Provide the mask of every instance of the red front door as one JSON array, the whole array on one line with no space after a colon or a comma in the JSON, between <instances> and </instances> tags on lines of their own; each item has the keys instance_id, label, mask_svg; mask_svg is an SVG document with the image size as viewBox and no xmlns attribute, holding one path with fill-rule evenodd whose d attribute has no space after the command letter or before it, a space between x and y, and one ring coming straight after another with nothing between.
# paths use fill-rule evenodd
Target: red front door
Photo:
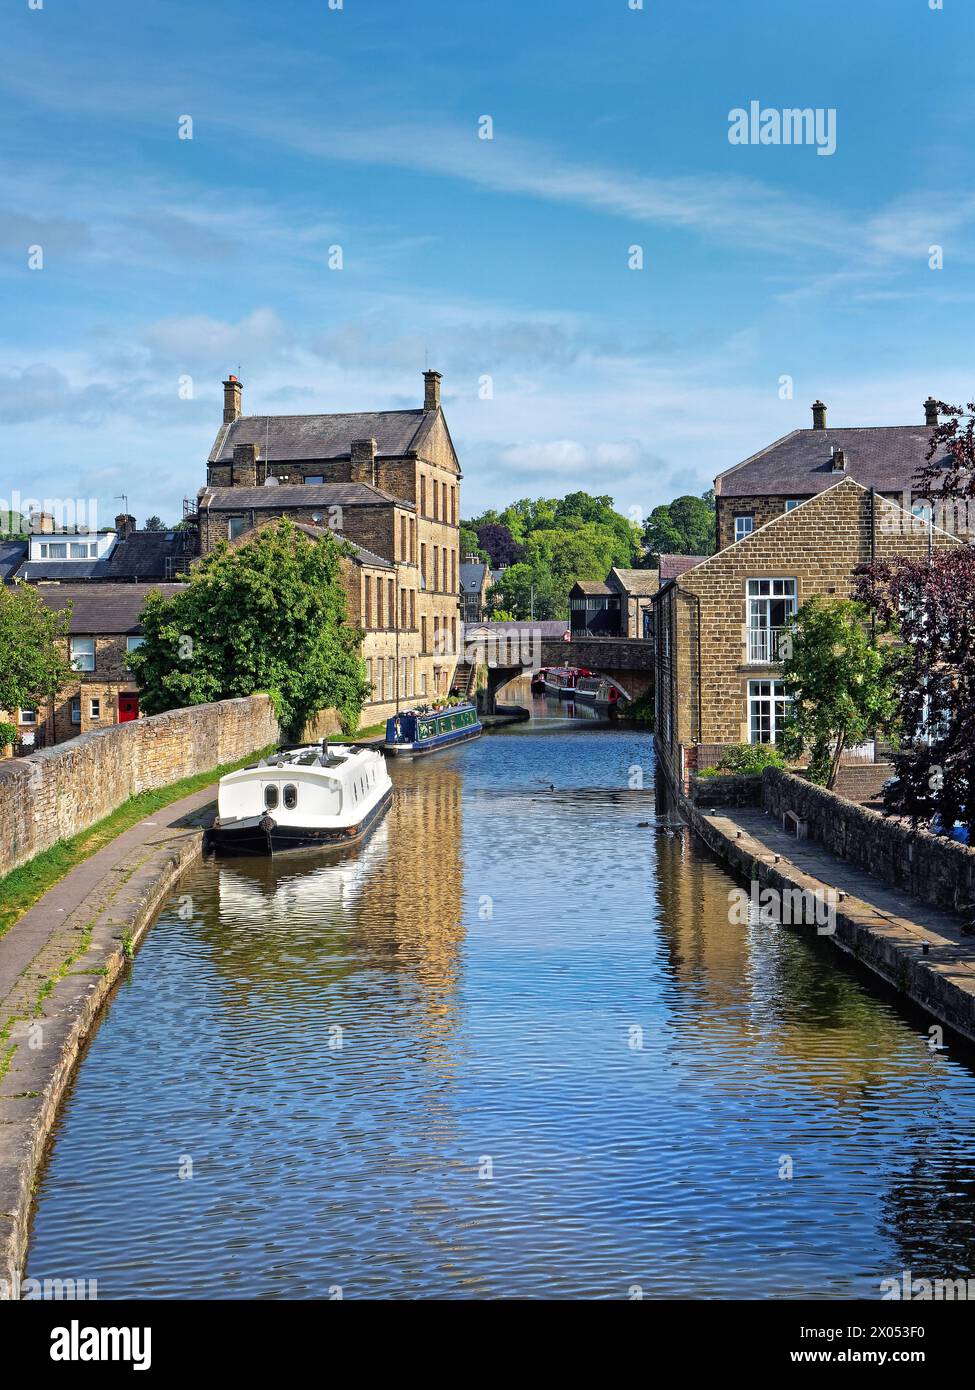
<instances>
[{"instance_id":1,"label":"red front door","mask_svg":"<svg viewBox=\"0 0 975 1390\"><path fill-rule=\"evenodd\" d=\"M139 715L139 697L135 694L119 694L118 717L119 722L125 722L137 719Z\"/></svg>"}]
</instances>

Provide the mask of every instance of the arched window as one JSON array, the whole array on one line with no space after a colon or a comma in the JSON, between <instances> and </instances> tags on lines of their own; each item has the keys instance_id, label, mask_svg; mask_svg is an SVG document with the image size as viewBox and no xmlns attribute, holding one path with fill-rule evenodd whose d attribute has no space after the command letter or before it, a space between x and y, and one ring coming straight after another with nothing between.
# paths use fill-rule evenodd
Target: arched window
<instances>
[{"instance_id":1,"label":"arched window","mask_svg":"<svg viewBox=\"0 0 975 1390\"><path fill-rule=\"evenodd\" d=\"M277 808L279 799L278 788L275 784L270 784L265 787L264 797L265 805L268 810L272 810Z\"/></svg>"},{"instance_id":2,"label":"arched window","mask_svg":"<svg viewBox=\"0 0 975 1390\"><path fill-rule=\"evenodd\" d=\"M283 789L283 804L286 809L295 809L297 802L297 786L294 784L286 784Z\"/></svg>"}]
</instances>

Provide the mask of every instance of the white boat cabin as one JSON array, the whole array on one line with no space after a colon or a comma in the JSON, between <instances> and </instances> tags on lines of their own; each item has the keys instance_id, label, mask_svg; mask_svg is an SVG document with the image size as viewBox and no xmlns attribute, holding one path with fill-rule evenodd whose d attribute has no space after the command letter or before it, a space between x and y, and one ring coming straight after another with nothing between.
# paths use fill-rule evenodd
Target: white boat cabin
<instances>
[{"instance_id":1,"label":"white boat cabin","mask_svg":"<svg viewBox=\"0 0 975 1390\"><path fill-rule=\"evenodd\" d=\"M391 785L384 758L376 752L339 745L316 745L279 752L253 766L227 775L220 780L218 794L218 816L221 824L268 815L279 825L325 827L357 824L380 801Z\"/></svg>"}]
</instances>

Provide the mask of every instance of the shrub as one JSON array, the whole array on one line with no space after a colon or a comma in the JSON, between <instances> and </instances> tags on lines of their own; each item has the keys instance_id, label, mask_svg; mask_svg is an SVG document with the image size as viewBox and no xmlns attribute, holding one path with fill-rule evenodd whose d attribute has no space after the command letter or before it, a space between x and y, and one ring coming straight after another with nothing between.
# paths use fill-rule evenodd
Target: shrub
<instances>
[{"instance_id":1,"label":"shrub","mask_svg":"<svg viewBox=\"0 0 975 1390\"><path fill-rule=\"evenodd\" d=\"M729 748L715 767L702 770L699 776L739 775L759 775L765 767L786 767L785 759L780 749L775 745L742 743Z\"/></svg>"}]
</instances>

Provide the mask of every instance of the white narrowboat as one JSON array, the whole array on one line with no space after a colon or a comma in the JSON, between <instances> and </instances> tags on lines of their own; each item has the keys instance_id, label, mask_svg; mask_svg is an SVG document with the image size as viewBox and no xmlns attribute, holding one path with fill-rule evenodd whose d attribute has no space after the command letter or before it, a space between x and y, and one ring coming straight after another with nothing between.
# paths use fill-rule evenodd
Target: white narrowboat
<instances>
[{"instance_id":1,"label":"white narrowboat","mask_svg":"<svg viewBox=\"0 0 975 1390\"><path fill-rule=\"evenodd\" d=\"M218 814L209 836L214 847L222 852L247 854L276 854L288 850L347 846L362 842L385 815L394 791L382 754L369 749L321 744L280 751L250 767L225 775L218 784Z\"/></svg>"}]
</instances>

